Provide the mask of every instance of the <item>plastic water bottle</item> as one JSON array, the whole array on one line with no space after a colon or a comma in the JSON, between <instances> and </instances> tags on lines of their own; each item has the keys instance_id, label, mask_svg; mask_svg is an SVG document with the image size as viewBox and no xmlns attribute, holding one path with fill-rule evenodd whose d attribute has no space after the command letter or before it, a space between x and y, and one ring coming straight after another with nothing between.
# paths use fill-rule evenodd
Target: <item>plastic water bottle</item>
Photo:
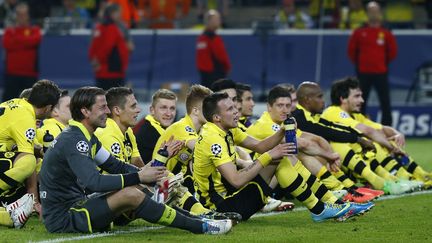
<instances>
[{"instance_id":1,"label":"plastic water bottle","mask_svg":"<svg viewBox=\"0 0 432 243\"><path fill-rule=\"evenodd\" d=\"M48 130L46 130L46 132L43 137L43 148L44 154L50 146L53 140L54 140L54 136L48 132L50 131Z\"/></svg>"},{"instance_id":2,"label":"plastic water bottle","mask_svg":"<svg viewBox=\"0 0 432 243\"><path fill-rule=\"evenodd\" d=\"M158 150L157 154L154 159L151 165L152 167L157 166L165 166L166 163L168 159L169 154L167 148L167 146L164 146L164 147Z\"/></svg>"},{"instance_id":3,"label":"plastic water bottle","mask_svg":"<svg viewBox=\"0 0 432 243\"><path fill-rule=\"evenodd\" d=\"M287 118L284 122L285 132L285 139L286 143L291 143L295 144L295 152L290 153L293 154L297 154L298 152L296 136L296 127L294 118L290 117L291 118Z\"/></svg>"},{"instance_id":4,"label":"plastic water bottle","mask_svg":"<svg viewBox=\"0 0 432 243\"><path fill-rule=\"evenodd\" d=\"M401 156L396 157L396 159L399 163L400 165L405 166L409 164L410 160L408 156L403 155Z\"/></svg>"}]
</instances>

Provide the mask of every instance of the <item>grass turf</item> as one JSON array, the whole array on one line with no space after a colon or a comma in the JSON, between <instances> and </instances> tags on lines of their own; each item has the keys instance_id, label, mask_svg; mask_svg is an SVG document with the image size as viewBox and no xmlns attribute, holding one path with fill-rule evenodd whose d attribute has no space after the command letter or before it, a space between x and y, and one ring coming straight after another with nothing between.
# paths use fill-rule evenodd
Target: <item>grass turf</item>
<instances>
[{"instance_id":1,"label":"grass turf","mask_svg":"<svg viewBox=\"0 0 432 243\"><path fill-rule=\"evenodd\" d=\"M226 240L231 242L239 241L262 242L260 241L275 242L289 241L294 242L366 242L378 242L389 241L404 242L408 241L415 242L432 242L432 236L430 232L430 221L432 214L432 194L421 194L376 202L375 208L365 216L355 218L343 223L338 223L331 221L320 223L313 223L307 211L299 211L264 217L257 217L235 226L232 232L223 236L216 236L196 235L176 229L167 228L147 230L151 225L140 220L135 221L131 225L124 227L116 227L112 235L52 234L47 233L45 229L36 217L31 218L26 227L20 230L0 228L1 236L0 242L21 242L51 240L58 242L72 238L96 236L96 238L86 239L95 242L125 242L146 241L169 242L179 241L198 242L208 242ZM432 146L432 140L408 140L406 149L416 160L422 166L429 171L432 171L432 159L429 151Z\"/></svg>"}]
</instances>

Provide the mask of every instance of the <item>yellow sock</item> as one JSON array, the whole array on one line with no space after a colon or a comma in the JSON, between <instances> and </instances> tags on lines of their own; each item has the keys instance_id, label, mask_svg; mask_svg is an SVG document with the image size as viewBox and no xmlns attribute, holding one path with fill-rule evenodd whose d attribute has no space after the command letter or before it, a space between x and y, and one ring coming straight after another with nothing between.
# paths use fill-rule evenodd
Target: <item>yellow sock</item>
<instances>
[{"instance_id":1,"label":"yellow sock","mask_svg":"<svg viewBox=\"0 0 432 243\"><path fill-rule=\"evenodd\" d=\"M276 170L276 176L281 187L289 192L297 199L303 203L308 209L312 209L317 206L319 202L318 198L314 195L302 177L294 168L289 160L285 156L279 164Z\"/></svg>"},{"instance_id":2,"label":"yellow sock","mask_svg":"<svg viewBox=\"0 0 432 243\"><path fill-rule=\"evenodd\" d=\"M9 212L7 212L5 208L1 207L0 210L0 225L4 226L11 227L13 226L13 222L10 216Z\"/></svg>"},{"instance_id":3,"label":"yellow sock","mask_svg":"<svg viewBox=\"0 0 432 243\"><path fill-rule=\"evenodd\" d=\"M379 176L385 180L397 181L397 177L393 175L388 171L382 167L376 159L372 158L369 162L369 165L374 172Z\"/></svg>"},{"instance_id":4,"label":"yellow sock","mask_svg":"<svg viewBox=\"0 0 432 243\"><path fill-rule=\"evenodd\" d=\"M187 191L180 200L179 207L189 212L194 215L198 215L206 213L210 211L210 210L206 208L200 203L195 199L189 191Z\"/></svg>"},{"instance_id":5,"label":"yellow sock","mask_svg":"<svg viewBox=\"0 0 432 243\"><path fill-rule=\"evenodd\" d=\"M335 177L329 172L325 166L323 166L320 170L317 175L317 177L321 182L323 184L329 189L332 190L342 190L344 187L344 185Z\"/></svg>"},{"instance_id":6,"label":"yellow sock","mask_svg":"<svg viewBox=\"0 0 432 243\"><path fill-rule=\"evenodd\" d=\"M340 181L341 181L345 188L350 188L356 184L350 179L346 176L344 172L339 170L338 172L332 172L333 175Z\"/></svg>"},{"instance_id":7,"label":"yellow sock","mask_svg":"<svg viewBox=\"0 0 432 243\"><path fill-rule=\"evenodd\" d=\"M357 154L355 154L353 150L350 150L346 155L344 158L343 162L343 166L356 173L362 178L371 183L374 188L377 189L382 189L384 185L385 180L374 173L368 165L368 164L363 161L361 157Z\"/></svg>"},{"instance_id":8,"label":"yellow sock","mask_svg":"<svg viewBox=\"0 0 432 243\"><path fill-rule=\"evenodd\" d=\"M406 168L401 167L397 170L396 175L399 179L409 180L411 176L411 174L404 169Z\"/></svg>"},{"instance_id":9,"label":"yellow sock","mask_svg":"<svg viewBox=\"0 0 432 243\"><path fill-rule=\"evenodd\" d=\"M165 204L165 208L163 213L161 217L158 221L159 224L166 225L171 225L174 220L176 216L176 211L172 208L166 205Z\"/></svg>"},{"instance_id":10,"label":"yellow sock","mask_svg":"<svg viewBox=\"0 0 432 243\"><path fill-rule=\"evenodd\" d=\"M17 160L15 162L12 168L4 172L3 175L7 180L8 181L2 180L0 180L0 189L4 191L6 191L17 186L21 183L23 183L25 179L32 175L36 167L36 159L34 155L28 154L24 154L26 155L22 156Z\"/></svg>"},{"instance_id":11,"label":"yellow sock","mask_svg":"<svg viewBox=\"0 0 432 243\"><path fill-rule=\"evenodd\" d=\"M306 179L306 182L311 189L311 190L315 195L317 198L323 202L333 203L337 201L337 198L329 191L327 187L319 182L315 176L311 174L309 170L300 162L302 161L298 161L294 166L296 170L302 177Z\"/></svg>"}]
</instances>

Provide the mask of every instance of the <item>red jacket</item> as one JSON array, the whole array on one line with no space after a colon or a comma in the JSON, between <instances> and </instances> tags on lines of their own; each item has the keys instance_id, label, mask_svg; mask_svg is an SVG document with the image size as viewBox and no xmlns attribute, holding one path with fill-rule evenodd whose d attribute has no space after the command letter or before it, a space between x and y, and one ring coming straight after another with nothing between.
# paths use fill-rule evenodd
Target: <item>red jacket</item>
<instances>
[{"instance_id":1,"label":"red jacket","mask_svg":"<svg viewBox=\"0 0 432 243\"><path fill-rule=\"evenodd\" d=\"M397 51L397 46L395 38L389 30L381 27L373 27L365 26L355 30L350 38L348 48L348 54L351 60L356 66L358 72L369 74L382 74L388 72L388 64L396 57Z\"/></svg>"},{"instance_id":2,"label":"red jacket","mask_svg":"<svg viewBox=\"0 0 432 243\"><path fill-rule=\"evenodd\" d=\"M127 46L127 42L123 34L114 22L107 24L98 24L95 29L89 52L90 61L95 59L99 62L100 66L96 73L96 78L124 78L125 76L128 63L129 52Z\"/></svg>"},{"instance_id":3,"label":"red jacket","mask_svg":"<svg viewBox=\"0 0 432 243\"><path fill-rule=\"evenodd\" d=\"M40 28L36 26L31 26L27 27L12 27L6 29L3 38L3 45L6 52L6 74L10 75L14 75L30 77L37 77L39 72L38 65L38 51L40 43L42 38Z\"/></svg>"},{"instance_id":4,"label":"red jacket","mask_svg":"<svg viewBox=\"0 0 432 243\"><path fill-rule=\"evenodd\" d=\"M196 55L197 67L199 71L206 72L219 72L228 73L231 68L229 57L225 49L223 41L221 37L217 35L214 31L210 31L206 30L205 32L198 37L196 48Z\"/></svg>"}]
</instances>

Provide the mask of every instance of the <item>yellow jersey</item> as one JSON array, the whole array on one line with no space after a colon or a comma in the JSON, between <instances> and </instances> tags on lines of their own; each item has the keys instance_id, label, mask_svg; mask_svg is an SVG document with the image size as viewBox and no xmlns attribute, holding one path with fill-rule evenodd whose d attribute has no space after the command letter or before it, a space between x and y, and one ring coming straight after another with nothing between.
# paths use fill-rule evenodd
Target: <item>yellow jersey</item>
<instances>
[{"instance_id":1,"label":"yellow jersey","mask_svg":"<svg viewBox=\"0 0 432 243\"><path fill-rule=\"evenodd\" d=\"M50 119L45 119L44 118L42 127L38 128L37 131L37 141L39 144L43 144L43 138L47 132L53 136L55 139L66 127L65 125L54 118L48 118Z\"/></svg>"},{"instance_id":2,"label":"yellow jersey","mask_svg":"<svg viewBox=\"0 0 432 243\"><path fill-rule=\"evenodd\" d=\"M122 161L127 163L131 163L133 157L141 157L138 150L135 136L131 128L128 128L125 133L122 133L121 129L113 119L109 118L108 117L105 128L98 128L95 132L96 136L102 144L102 146L118 159Z\"/></svg>"},{"instance_id":3,"label":"yellow jersey","mask_svg":"<svg viewBox=\"0 0 432 243\"><path fill-rule=\"evenodd\" d=\"M7 101L0 104L0 152L22 152L34 154L34 140L36 136L36 115L33 106L25 99L13 99L8 101Z\"/></svg>"},{"instance_id":4,"label":"yellow jersey","mask_svg":"<svg viewBox=\"0 0 432 243\"><path fill-rule=\"evenodd\" d=\"M240 144L249 136L238 128L231 129L226 132L213 123L207 122L201 129L199 137L195 146L193 157L194 158L193 169L193 175L200 202L208 208L213 208L225 197L235 192L237 190L225 180L217 169L217 167L227 163L236 163L236 153L235 146Z\"/></svg>"},{"instance_id":5,"label":"yellow jersey","mask_svg":"<svg viewBox=\"0 0 432 243\"><path fill-rule=\"evenodd\" d=\"M175 140L185 141L186 145L189 141L198 139L198 134L191 119L189 115L186 115L185 117L174 123L168 127L165 131L159 138L154 148L152 157L154 158L163 143L169 140L172 135ZM185 176L188 169L189 162L192 160L192 151L185 145L179 152L176 156L173 157L168 160L166 166L168 170L175 174L179 173L181 171Z\"/></svg>"},{"instance_id":6,"label":"yellow jersey","mask_svg":"<svg viewBox=\"0 0 432 243\"><path fill-rule=\"evenodd\" d=\"M331 106L324 110L324 111L321 117L332 122L343 125L348 126L355 129L355 127L359 124L363 124L371 127L375 129L382 129L382 125L378 123L372 121L362 114L360 113L349 113L345 111L339 106Z\"/></svg>"},{"instance_id":7,"label":"yellow jersey","mask_svg":"<svg viewBox=\"0 0 432 243\"><path fill-rule=\"evenodd\" d=\"M283 123L278 124L273 121L270 115L266 110L259 119L246 130L246 133L252 137L253 137L259 140L263 140L279 131ZM302 135L302 131L300 129L296 129L296 136L297 138L301 136ZM254 158L255 158L259 157L259 153L255 153Z\"/></svg>"}]
</instances>

